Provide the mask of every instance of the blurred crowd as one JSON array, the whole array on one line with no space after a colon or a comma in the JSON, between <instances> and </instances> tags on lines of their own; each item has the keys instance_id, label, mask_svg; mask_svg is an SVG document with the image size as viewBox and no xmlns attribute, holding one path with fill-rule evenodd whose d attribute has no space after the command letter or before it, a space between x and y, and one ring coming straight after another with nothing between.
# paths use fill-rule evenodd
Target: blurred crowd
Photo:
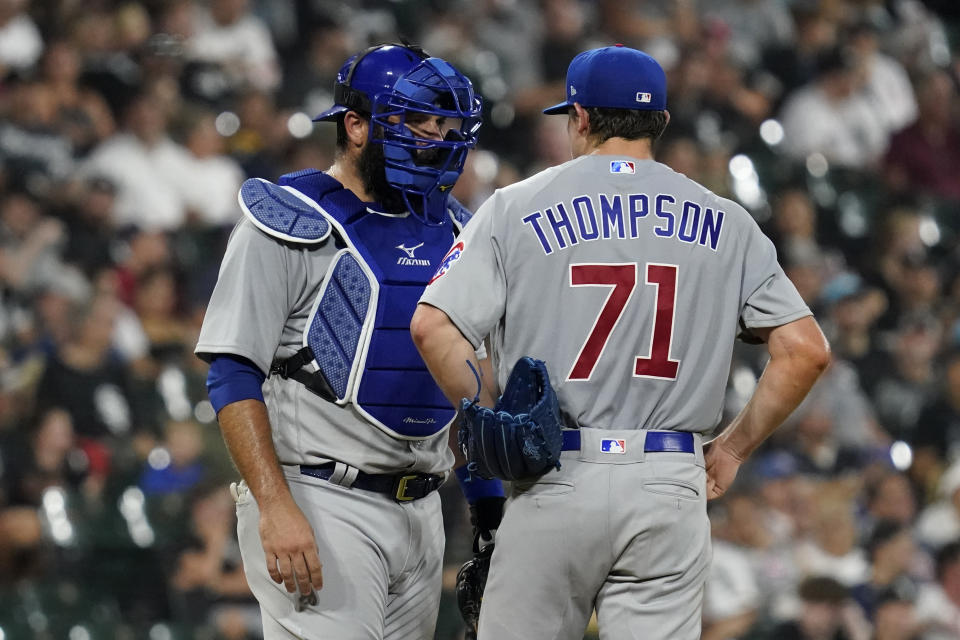
<instances>
[{"instance_id":1,"label":"blurred crowd","mask_svg":"<svg viewBox=\"0 0 960 640\"><path fill-rule=\"evenodd\" d=\"M781 262L831 339L835 360L810 397L748 465L727 497L710 505L715 555L703 613L705 639L960 639L960 97L960 5L945 0L0 0L0 603L0 639L258 638L258 611L239 566L229 482L234 479L204 387L205 366L191 353L229 231L238 219L235 193L243 179L331 165L336 135L309 119L331 103L334 75L348 55L369 45L406 38L463 69L484 97L485 124L454 195L473 209L497 188L569 159L564 120L540 116L540 108L563 99L566 64L582 49L619 42L651 52L668 71L671 125L657 148L658 160L745 206L774 240ZM437 639L463 637L450 588L458 565L469 556L469 526L457 486L445 486L449 562ZM744 405L764 365L764 348L745 344L735 354L721 427Z\"/></svg>"}]
</instances>

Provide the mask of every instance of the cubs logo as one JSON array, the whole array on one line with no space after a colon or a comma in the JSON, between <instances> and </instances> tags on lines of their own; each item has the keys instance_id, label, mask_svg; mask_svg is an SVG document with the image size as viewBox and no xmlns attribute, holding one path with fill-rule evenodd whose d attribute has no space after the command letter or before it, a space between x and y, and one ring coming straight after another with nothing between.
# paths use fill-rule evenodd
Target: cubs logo
<instances>
[{"instance_id":1,"label":"cubs logo","mask_svg":"<svg viewBox=\"0 0 960 640\"><path fill-rule=\"evenodd\" d=\"M441 260L438 270L428 283L428 285L435 281L447 272L456 261L460 259L464 247L462 242L457 242Z\"/></svg>"}]
</instances>

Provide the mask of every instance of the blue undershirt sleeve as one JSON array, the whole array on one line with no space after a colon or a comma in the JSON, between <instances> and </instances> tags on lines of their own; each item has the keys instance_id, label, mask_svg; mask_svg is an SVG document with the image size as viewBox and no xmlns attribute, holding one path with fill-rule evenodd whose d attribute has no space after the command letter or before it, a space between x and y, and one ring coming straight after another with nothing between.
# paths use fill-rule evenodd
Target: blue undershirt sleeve
<instances>
[{"instance_id":1,"label":"blue undershirt sleeve","mask_svg":"<svg viewBox=\"0 0 960 640\"><path fill-rule=\"evenodd\" d=\"M264 402L262 386L267 376L249 359L231 354L219 354L212 357L206 383L209 397L214 409L218 413L226 405L245 399L254 399Z\"/></svg>"}]
</instances>

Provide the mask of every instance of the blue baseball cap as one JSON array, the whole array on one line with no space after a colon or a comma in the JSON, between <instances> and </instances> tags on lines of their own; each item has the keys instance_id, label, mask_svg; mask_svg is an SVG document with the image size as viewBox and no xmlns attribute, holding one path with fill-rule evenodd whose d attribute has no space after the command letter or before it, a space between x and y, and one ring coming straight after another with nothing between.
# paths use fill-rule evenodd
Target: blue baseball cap
<instances>
[{"instance_id":1,"label":"blue baseball cap","mask_svg":"<svg viewBox=\"0 0 960 640\"><path fill-rule=\"evenodd\" d=\"M666 75L656 59L643 52L620 44L586 51L577 55L570 63L566 78L566 101L545 109L544 114L565 114L575 102L585 107L596 107L661 111L666 109Z\"/></svg>"}]
</instances>

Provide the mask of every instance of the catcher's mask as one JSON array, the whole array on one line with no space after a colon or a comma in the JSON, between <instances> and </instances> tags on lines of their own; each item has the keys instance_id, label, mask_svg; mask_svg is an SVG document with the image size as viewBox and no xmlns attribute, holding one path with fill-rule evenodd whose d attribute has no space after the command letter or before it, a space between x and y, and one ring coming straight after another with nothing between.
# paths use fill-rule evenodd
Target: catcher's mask
<instances>
[{"instance_id":1,"label":"catcher's mask","mask_svg":"<svg viewBox=\"0 0 960 640\"><path fill-rule=\"evenodd\" d=\"M383 145L387 183L400 191L409 210L425 224L440 224L446 219L445 204L450 190L462 172L467 151L475 146L481 121L482 100L474 93L471 81L444 60L429 56L418 47L390 44L373 47L348 59L338 73L335 89L335 105L316 117L315 121L337 120L349 109L370 117L369 142ZM442 118L438 134L428 137L416 134L423 131L420 121L433 116Z\"/></svg>"}]
</instances>

